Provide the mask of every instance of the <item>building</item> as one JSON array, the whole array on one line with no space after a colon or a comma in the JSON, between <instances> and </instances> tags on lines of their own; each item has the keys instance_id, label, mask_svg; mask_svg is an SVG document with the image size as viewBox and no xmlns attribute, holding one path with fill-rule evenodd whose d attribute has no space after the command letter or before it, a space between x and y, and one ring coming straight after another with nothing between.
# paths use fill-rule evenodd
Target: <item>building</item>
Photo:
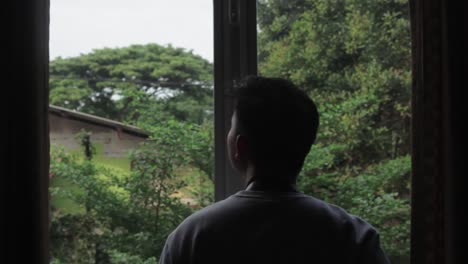
<instances>
[{"instance_id":1,"label":"building","mask_svg":"<svg viewBox=\"0 0 468 264\"><path fill-rule=\"evenodd\" d=\"M77 133L83 130L90 132L90 139L94 146L99 149L99 154L106 158L126 158L129 150L136 148L138 144L148 138L149 133L139 128L108 119L56 106L49 105L49 135L51 145L62 145L68 150L79 150L81 146L76 137Z\"/></svg>"}]
</instances>

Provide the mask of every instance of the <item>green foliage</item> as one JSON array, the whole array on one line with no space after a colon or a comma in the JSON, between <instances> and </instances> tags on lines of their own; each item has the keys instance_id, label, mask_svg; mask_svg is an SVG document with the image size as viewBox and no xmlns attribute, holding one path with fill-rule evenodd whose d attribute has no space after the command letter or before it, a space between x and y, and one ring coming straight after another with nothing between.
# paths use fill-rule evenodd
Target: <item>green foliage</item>
<instances>
[{"instance_id":1,"label":"green foliage","mask_svg":"<svg viewBox=\"0 0 468 264\"><path fill-rule=\"evenodd\" d=\"M332 0L297 0L293 1L271 0L260 0L259 5L259 70L262 75L289 78L308 93L318 105L320 116L320 126L317 142L305 162L299 181L299 186L304 192L337 204L367 220L379 230L386 253L392 256L404 256L409 254L409 225L410 203L409 199L410 151L410 61L410 35L408 2L401 0L350 0L346 1Z\"/></svg>"},{"instance_id":2,"label":"green foliage","mask_svg":"<svg viewBox=\"0 0 468 264\"><path fill-rule=\"evenodd\" d=\"M149 140L131 153L131 172L127 175L122 175L123 171L116 172L91 160L67 153L61 148L53 148L51 154L51 177L65 179L75 186L79 186L80 191L71 192L69 188L51 187L51 196L63 195L84 208L81 213L69 214L56 208L52 213L51 238L51 254L55 262L76 263L151 263L158 257L168 235L178 224L193 211L190 207L182 203L177 193L187 187L186 179L178 174L181 168L194 167L198 159L209 155L210 148L208 143L211 135L203 125L188 124L174 120L170 120L156 127L145 127L153 133ZM212 195L211 169L206 170L211 173L206 175L202 168L198 168L198 181L204 181L196 188L192 188L193 194L202 206L213 201L207 196ZM192 175L192 184L196 181Z\"/></svg>"},{"instance_id":3,"label":"green foliage","mask_svg":"<svg viewBox=\"0 0 468 264\"><path fill-rule=\"evenodd\" d=\"M143 120L147 122L158 116L165 116L174 117L179 120L200 123L208 116L205 112L212 108L212 65L206 60L184 49L154 44L134 45L129 47L113 49L108 48L95 50L91 53L72 58L58 58L50 63L50 100L52 104L119 121L137 125L141 116L146 116Z\"/></svg>"},{"instance_id":4,"label":"green foliage","mask_svg":"<svg viewBox=\"0 0 468 264\"><path fill-rule=\"evenodd\" d=\"M72 214L55 214L52 220L50 228L50 246L52 263L94 263L96 242L99 241L100 227L102 228L100 224L93 215L85 214Z\"/></svg>"},{"instance_id":5,"label":"green foliage","mask_svg":"<svg viewBox=\"0 0 468 264\"><path fill-rule=\"evenodd\" d=\"M200 207L213 202L213 170L212 97L212 66L208 61L181 48L148 44L115 49L101 49L75 58L57 59L50 63L50 103L60 106L139 126L153 134L149 140L131 154L129 170L118 170L114 168L127 168L127 161L103 159L98 153L100 147L91 143L89 133L84 131L77 136L86 155L72 155L59 148L52 148L50 172L52 177L50 192L54 206L52 213L51 242L52 263L154 263L161 250L167 236L193 209L181 202L180 190L190 190L183 194L194 197ZM184 175L180 175L181 168L192 168ZM189 189L186 182L191 184Z\"/></svg>"},{"instance_id":6,"label":"green foliage","mask_svg":"<svg viewBox=\"0 0 468 264\"><path fill-rule=\"evenodd\" d=\"M96 231L101 227L94 214L81 214L77 214L76 211L71 213L66 210L56 207L52 209L50 232L50 240L51 244L50 249L52 263L89 263L93 262L95 252L94 247L97 240L97 235ZM74 183L73 179L78 179L92 177L95 173L95 168L87 162L80 162L76 155L67 154L63 148L53 147L51 150L50 174L53 180L58 179L67 180L67 185L56 186L49 189L52 196L52 202L56 196L63 198L78 197L72 202L79 207L85 207L82 198L85 194L81 188L79 189L70 188L71 184Z\"/></svg>"},{"instance_id":7,"label":"green foliage","mask_svg":"<svg viewBox=\"0 0 468 264\"><path fill-rule=\"evenodd\" d=\"M83 150L86 159L91 160L96 153L96 149L94 145L93 145L91 141L91 137L92 133L83 129L81 129L79 133L75 135L75 137L79 142Z\"/></svg>"}]
</instances>

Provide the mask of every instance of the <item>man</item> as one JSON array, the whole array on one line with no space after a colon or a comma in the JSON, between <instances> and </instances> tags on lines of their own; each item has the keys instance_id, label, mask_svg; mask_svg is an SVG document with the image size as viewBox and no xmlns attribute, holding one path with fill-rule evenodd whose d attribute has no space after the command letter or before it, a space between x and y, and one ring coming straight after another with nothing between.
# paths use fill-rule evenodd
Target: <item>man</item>
<instances>
[{"instance_id":1,"label":"man","mask_svg":"<svg viewBox=\"0 0 468 264\"><path fill-rule=\"evenodd\" d=\"M246 189L219 202L205 208L188 217L168 238L160 258L160 264L180 263L341 263L371 264L389 263L379 244L379 236L373 227L359 218L349 214L342 209L297 191L295 184L305 158L315 140L319 119L315 104L305 93L286 80L275 78L249 77L236 92L236 103L227 140L229 156L232 164L246 179Z\"/></svg>"}]
</instances>

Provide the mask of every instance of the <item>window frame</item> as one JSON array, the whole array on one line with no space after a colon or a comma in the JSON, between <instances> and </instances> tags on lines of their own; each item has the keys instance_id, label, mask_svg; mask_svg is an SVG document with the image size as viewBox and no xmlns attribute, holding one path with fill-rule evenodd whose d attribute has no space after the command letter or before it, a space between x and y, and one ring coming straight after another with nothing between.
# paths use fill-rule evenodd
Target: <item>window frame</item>
<instances>
[{"instance_id":1,"label":"window frame","mask_svg":"<svg viewBox=\"0 0 468 264\"><path fill-rule=\"evenodd\" d=\"M257 42L256 19L256 1L248 0L229 0L225 1L213 0L214 20L214 59L215 77L214 97L215 103L215 200L218 201L223 199L243 188L243 180L238 174L230 165L227 155L226 140L230 127L230 122L233 110L233 101L232 92L233 88L239 80L248 75L257 75Z\"/></svg>"}]
</instances>

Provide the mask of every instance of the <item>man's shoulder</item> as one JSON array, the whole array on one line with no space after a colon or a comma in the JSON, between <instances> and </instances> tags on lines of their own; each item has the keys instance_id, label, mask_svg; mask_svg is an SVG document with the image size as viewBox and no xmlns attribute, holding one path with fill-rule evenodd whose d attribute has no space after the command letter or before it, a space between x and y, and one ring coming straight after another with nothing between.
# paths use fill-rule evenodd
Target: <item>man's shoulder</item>
<instances>
[{"instance_id":1,"label":"man's shoulder","mask_svg":"<svg viewBox=\"0 0 468 264\"><path fill-rule=\"evenodd\" d=\"M309 202L311 210L315 210L320 212L324 214L324 219L340 227L343 231L347 230L350 232L356 232L356 236L362 236L363 234L370 235L375 235L377 232L375 228L368 222L360 217L349 212L343 208L335 204L324 201L311 196L307 196L307 201ZM319 212L315 212L316 215Z\"/></svg>"},{"instance_id":2,"label":"man's shoulder","mask_svg":"<svg viewBox=\"0 0 468 264\"><path fill-rule=\"evenodd\" d=\"M223 200L216 202L201 209L195 212L186 218L179 226L189 226L194 224L198 224L200 222L204 222L209 219L213 220L214 218L221 217L227 213L227 212L236 210L234 208L238 202L234 195Z\"/></svg>"},{"instance_id":3,"label":"man's shoulder","mask_svg":"<svg viewBox=\"0 0 468 264\"><path fill-rule=\"evenodd\" d=\"M212 204L205 207L193 213L189 216L175 229L173 233L178 232L184 231L185 232L191 230L202 230L208 226L209 226L211 222L215 222L217 218L224 216L226 212L233 211L232 209L233 203L236 203L234 197L229 197L225 199Z\"/></svg>"},{"instance_id":4,"label":"man's shoulder","mask_svg":"<svg viewBox=\"0 0 468 264\"><path fill-rule=\"evenodd\" d=\"M356 232L357 235L365 233L365 234L376 233L375 228L365 220L347 211L339 206L302 193L279 195L261 194L263 193L241 191L224 199L206 207L194 213L187 218L180 224L178 229L186 230L204 230L217 223L226 223L226 219L235 219L242 215L254 214L258 218L257 213L268 207L274 210L280 210L289 217L301 218L306 221L310 219L319 224L327 225L331 228L341 231Z\"/></svg>"},{"instance_id":5,"label":"man's shoulder","mask_svg":"<svg viewBox=\"0 0 468 264\"><path fill-rule=\"evenodd\" d=\"M302 248L304 252L320 246L326 249L323 254L331 250L340 249L344 254L352 259L360 258L360 254L371 255L375 252L380 252L377 232L370 224L340 207L313 197L302 194L293 194L277 195L248 192L240 192L223 200L206 207L194 213L183 221L170 235L163 253L170 256L181 256L189 258L212 256L213 249L220 254L226 250L246 241L245 237L249 234L256 234L251 239L255 245L262 244L265 248L274 247L271 241L288 241L295 243L293 248ZM387 263L370 261L361 263ZM305 244L298 241L309 241ZM372 253L364 253L368 251Z\"/></svg>"}]
</instances>

